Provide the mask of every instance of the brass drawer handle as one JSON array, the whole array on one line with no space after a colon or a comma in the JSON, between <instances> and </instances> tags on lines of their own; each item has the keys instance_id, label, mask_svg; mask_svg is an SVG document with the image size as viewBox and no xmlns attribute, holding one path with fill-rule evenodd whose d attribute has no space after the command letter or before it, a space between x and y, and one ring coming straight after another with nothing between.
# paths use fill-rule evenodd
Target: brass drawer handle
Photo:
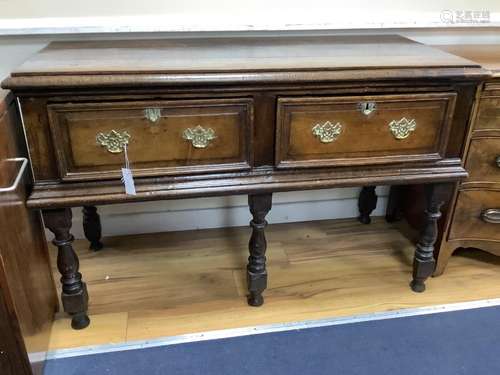
<instances>
[{"instance_id":1,"label":"brass drawer handle","mask_svg":"<svg viewBox=\"0 0 500 375\"><path fill-rule=\"evenodd\" d=\"M147 119L151 122L156 123L161 117L161 109L159 108L147 108L144 110L144 114L146 118Z\"/></svg>"},{"instance_id":2,"label":"brass drawer handle","mask_svg":"<svg viewBox=\"0 0 500 375\"><path fill-rule=\"evenodd\" d=\"M361 113L365 115L369 115L370 114L376 110L376 103L372 102L360 102L358 106Z\"/></svg>"},{"instance_id":3,"label":"brass drawer handle","mask_svg":"<svg viewBox=\"0 0 500 375\"><path fill-rule=\"evenodd\" d=\"M411 132L415 130L417 125L415 119L408 119L404 117L398 121L394 120L389 123L389 127L395 139L400 140L408 138Z\"/></svg>"},{"instance_id":4,"label":"brass drawer handle","mask_svg":"<svg viewBox=\"0 0 500 375\"><path fill-rule=\"evenodd\" d=\"M183 133L183 139L190 141L194 148L205 148L209 145L210 141L216 138L215 131L210 128L206 129L199 125L194 128L187 128Z\"/></svg>"},{"instance_id":5,"label":"brass drawer handle","mask_svg":"<svg viewBox=\"0 0 500 375\"><path fill-rule=\"evenodd\" d=\"M97 134L96 139L97 143L101 146L106 148L108 152L113 153L121 153L124 149L125 145L128 145L129 141L131 137L126 131L120 132L115 130L111 130L110 132L106 134L101 132Z\"/></svg>"},{"instance_id":6,"label":"brass drawer handle","mask_svg":"<svg viewBox=\"0 0 500 375\"><path fill-rule=\"evenodd\" d=\"M500 209L487 209L481 213L481 217L483 221L488 222L486 223L500 224Z\"/></svg>"},{"instance_id":7,"label":"brass drawer handle","mask_svg":"<svg viewBox=\"0 0 500 375\"><path fill-rule=\"evenodd\" d=\"M339 123L334 124L329 121L324 122L326 123L321 124L319 123L313 126L312 131L313 135L314 135L323 143L330 143L334 141L339 137L342 132L342 125Z\"/></svg>"}]
</instances>

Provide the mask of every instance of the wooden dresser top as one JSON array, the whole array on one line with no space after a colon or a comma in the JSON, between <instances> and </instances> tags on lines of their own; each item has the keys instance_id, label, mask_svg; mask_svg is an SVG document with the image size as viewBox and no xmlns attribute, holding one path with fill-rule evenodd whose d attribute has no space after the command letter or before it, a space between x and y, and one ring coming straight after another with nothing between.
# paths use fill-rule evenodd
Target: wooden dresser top
<instances>
[{"instance_id":1,"label":"wooden dresser top","mask_svg":"<svg viewBox=\"0 0 500 375\"><path fill-rule=\"evenodd\" d=\"M435 47L447 52L466 58L479 64L484 68L492 71L495 77L500 77L500 44L487 44L485 45L437 45Z\"/></svg>"},{"instance_id":2,"label":"wooden dresser top","mask_svg":"<svg viewBox=\"0 0 500 375\"><path fill-rule=\"evenodd\" d=\"M370 36L253 37L191 39L59 42L54 42L33 56L12 73L11 77L4 81L4 87L10 88L114 85L155 83L159 84L178 83L180 78L191 83L215 83L266 81L312 81L381 79L453 76L485 75L478 64L396 35ZM131 79L131 75L142 76ZM183 77L171 77L177 74Z\"/></svg>"},{"instance_id":3,"label":"wooden dresser top","mask_svg":"<svg viewBox=\"0 0 500 375\"><path fill-rule=\"evenodd\" d=\"M467 60L401 37L400 36L352 36L232 38L181 39L159 40L72 42L53 42L14 71L13 75L66 73L91 74L134 72L178 72L193 71L200 72L223 71L252 71L361 68L368 67L422 67L473 66L477 64Z\"/></svg>"}]
</instances>

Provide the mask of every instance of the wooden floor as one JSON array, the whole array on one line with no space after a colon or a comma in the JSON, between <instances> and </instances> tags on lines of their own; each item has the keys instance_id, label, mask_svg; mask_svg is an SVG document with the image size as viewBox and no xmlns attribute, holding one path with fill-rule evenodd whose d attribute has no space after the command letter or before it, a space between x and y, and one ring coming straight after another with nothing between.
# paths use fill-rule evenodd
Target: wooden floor
<instances>
[{"instance_id":1,"label":"wooden floor","mask_svg":"<svg viewBox=\"0 0 500 375\"><path fill-rule=\"evenodd\" d=\"M99 252L90 252L85 241L74 242L81 259L81 270L88 285L90 300L91 327L81 331L72 331L67 316L59 314L51 330L50 349L124 342L219 329L332 317L500 297L500 259L478 251L463 252L452 258L444 275L428 281L426 293L414 294L408 286L414 247L401 227L387 224L381 219L375 219L371 225L363 225L354 220L337 220L271 225L267 229L269 287L265 293L266 303L259 309L246 305L245 274L249 228L236 228L166 233L105 238L105 249Z\"/></svg>"}]
</instances>

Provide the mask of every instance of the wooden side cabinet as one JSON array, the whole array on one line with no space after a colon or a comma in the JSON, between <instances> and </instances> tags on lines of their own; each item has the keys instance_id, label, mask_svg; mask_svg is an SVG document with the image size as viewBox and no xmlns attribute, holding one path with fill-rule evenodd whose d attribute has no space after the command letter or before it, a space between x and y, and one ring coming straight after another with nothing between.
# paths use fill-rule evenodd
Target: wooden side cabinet
<instances>
[{"instance_id":1,"label":"wooden side cabinet","mask_svg":"<svg viewBox=\"0 0 500 375\"><path fill-rule=\"evenodd\" d=\"M31 375L32 373L24 341L19 323L5 276L5 266L2 258L0 255L0 373L3 375Z\"/></svg>"},{"instance_id":2,"label":"wooden side cabinet","mask_svg":"<svg viewBox=\"0 0 500 375\"><path fill-rule=\"evenodd\" d=\"M27 209L26 200L31 182L29 165L14 97L0 90L0 226L1 230L0 241L0 375L31 375L31 366L29 362L27 352L47 352L50 328L54 314L58 307L55 285L52 276L45 238L39 212Z\"/></svg>"},{"instance_id":3,"label":"wooden side cabinet","mask_svg":"<svg viewBox=\"0 0 500 375\"><path fill-rule=\"evenodd\" d=\"M469 174L468 178L457 185L450 207L450 211L441 242L437 247L438 253L435 275L439 275L443 273L451 255L457 248L477 248L491 253L500 256L500 45L463 45L459 46L438 46L444 50L477 62L492 72L492 77L479 89L471 119L471 129L465 147L465 167Z\"/></svg>"}]
</instances>

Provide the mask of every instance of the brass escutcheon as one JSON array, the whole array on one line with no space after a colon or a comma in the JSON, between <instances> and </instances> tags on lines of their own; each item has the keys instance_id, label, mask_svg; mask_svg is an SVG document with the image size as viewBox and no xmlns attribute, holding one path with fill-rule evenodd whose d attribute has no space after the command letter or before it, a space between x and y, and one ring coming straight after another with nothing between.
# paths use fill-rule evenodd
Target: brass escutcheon
<instances>
[{"instance_id":1,"label":"brass escutcheon","mask_svg":"<svg viewBox=\"0 0 500 375\"><path fill-rule=\"evenodd\" d=\"M147 108L144 110L144 114L146 118L147 119L151 122L156 123L161 117L161 109L159 108Z\"/></svg>"},{"instance_id":2,"label":"brass escutcheon","mask_svg":"<svg viewBox=\"0 0 500 375\"><path fill-rule=\"evenodd\" d=\"M358 106L361 113L367 116L376 110L376 103L374 102L360 102Z\"/></svg>"}]
</instances>

